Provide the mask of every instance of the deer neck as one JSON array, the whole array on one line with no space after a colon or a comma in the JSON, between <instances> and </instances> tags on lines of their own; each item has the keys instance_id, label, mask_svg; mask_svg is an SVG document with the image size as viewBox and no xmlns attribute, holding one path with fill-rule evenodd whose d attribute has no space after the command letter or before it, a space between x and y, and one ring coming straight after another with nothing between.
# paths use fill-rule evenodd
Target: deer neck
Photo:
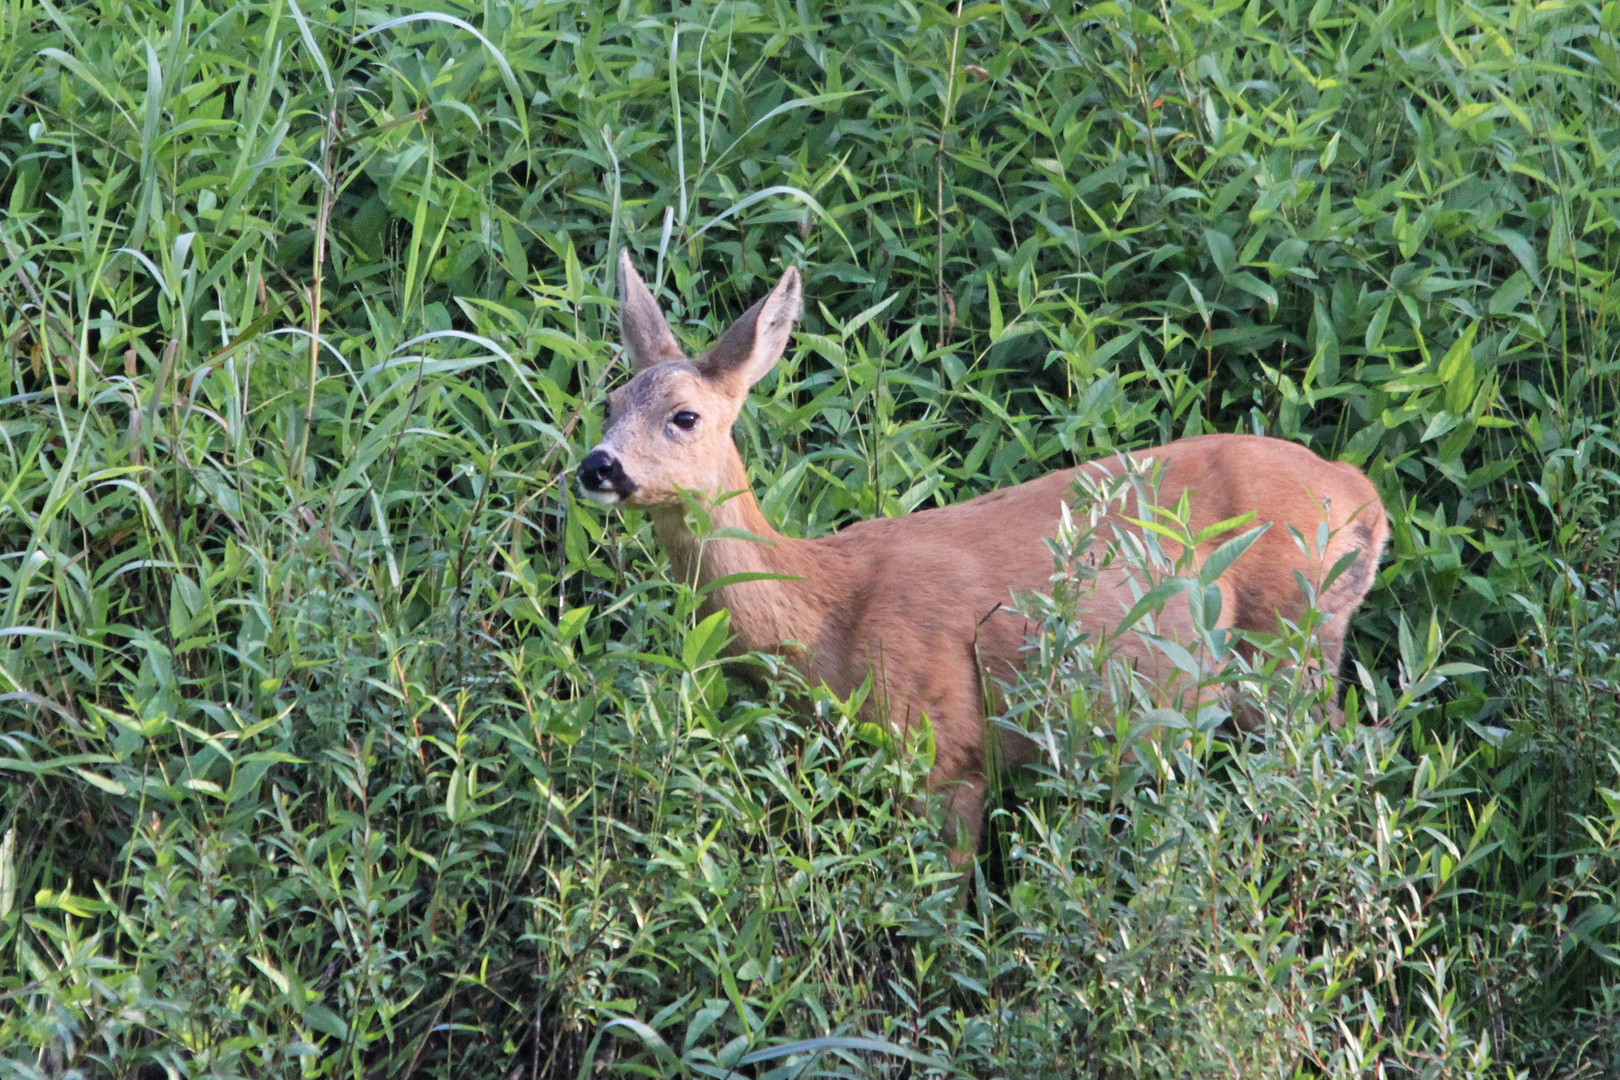
<instances>
[{"instance_id":1,"label":"deer neck","mask_svg":"<svg viewBox=\"0 0 1620 1080\"><path fill-rule=\"evenodd\" d=\"M707 504L712 532L740 528L759 540L694 535L682 506L658 507L650 511L656 533L678 578L699 589L734 575L758 573L788 575L792 578L725 583L709 592L702 604L704 614L723 608L731 610L731 625L737 651L776 651L784 640L812 645L819 639L826 621L827 604L818 587L838 578L828 576L819 542L783 537L767 522L753 494L742 460L732 447L718 487Z\"/></svg>"}]
</instances>

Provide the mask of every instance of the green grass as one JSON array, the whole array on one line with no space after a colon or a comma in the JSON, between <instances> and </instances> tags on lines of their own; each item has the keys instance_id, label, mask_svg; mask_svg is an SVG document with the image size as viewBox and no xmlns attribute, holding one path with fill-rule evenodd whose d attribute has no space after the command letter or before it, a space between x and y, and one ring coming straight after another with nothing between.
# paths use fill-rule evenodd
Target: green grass
<instances>
[{"instance_id":1,"label":"green grass","mask_svg":"<svg viewBox=\"0 0 1620 1080\"><path fill-rule=\"evenodd\" d=\"M1620 567L1617 316L1620 5L1558 3L978 4L420 5L0 1L0 920L0 1076L1070 1076L1599 1077L1620 1073ZM1126 756L1094 671L1064 652L1038 657L1009 715L1050 727L1053 762L1008 783L970 904L955 905L941 841L912 807L922 763L831 699L795 712L789 678L761 689L722 672L719 629L667 575L645 522L575 503L566 482L614 381L612 260L627 244L692 346L705 344L792 264L804 270L807 313L793 352L747 406L737 432L768 516L796 535L951 501L1107 452L1215 429L1278 434L1367 469L1392 513L1393 550L1351 636L1349 729L1326 731L1276 671L1252 675L1278 718L1263 742L1232 747L1196 729L1173 753Z\"/></svg>"}]
</instances>

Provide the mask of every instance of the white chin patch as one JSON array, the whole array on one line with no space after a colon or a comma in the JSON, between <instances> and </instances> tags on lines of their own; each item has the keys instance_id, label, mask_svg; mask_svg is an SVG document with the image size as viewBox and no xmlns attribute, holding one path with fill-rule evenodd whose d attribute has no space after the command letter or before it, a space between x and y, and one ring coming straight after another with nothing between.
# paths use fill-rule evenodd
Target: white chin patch
<instances>
[{"instance_id":1,"label":"white chin patch","mask_svg":"<svg viewBox=\"0 0 1620 1080\"><path fill-rule=\"evenodd\" d=\"M603 491L594 491L581 489L581 494L588 500L599 505L608 506L616 505L622 501L620 496L611 490Z\"/></svg>"}]
</instances>

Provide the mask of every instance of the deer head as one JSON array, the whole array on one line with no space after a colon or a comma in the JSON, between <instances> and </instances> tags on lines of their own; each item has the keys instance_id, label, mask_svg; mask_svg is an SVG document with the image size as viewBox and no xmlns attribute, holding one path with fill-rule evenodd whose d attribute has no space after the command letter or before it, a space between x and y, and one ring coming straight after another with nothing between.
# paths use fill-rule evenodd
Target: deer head
<instances>
[{"instance_id":1,"label":"deer head","mask_svg":"<svg viewBox=\"0 0 1620 1080\"><path fill-rule=\"evenodd\" d=\"M730 433L748 391L780 359L801 309L800 274L791 266L771 293L744 313L713 347L696 359L688 358L674 337L658 305L624 250L620 256L620 336L633 376L627 384L610 394L606 428L601 442L583 459L577 474L583 496L604 505L627 504L646 508L680 503L683 490L713 497L725 490L737 474L737 454Z\"/></svg>"}]
</instances>

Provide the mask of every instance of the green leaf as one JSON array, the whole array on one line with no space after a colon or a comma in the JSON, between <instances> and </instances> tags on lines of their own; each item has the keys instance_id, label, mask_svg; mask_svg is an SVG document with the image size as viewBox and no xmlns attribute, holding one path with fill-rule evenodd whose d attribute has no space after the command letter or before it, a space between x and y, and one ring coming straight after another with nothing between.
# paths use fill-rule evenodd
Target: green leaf
<instances>
[{"instance_id":1,"label":"green leaf","mask_svg":"<svg viewBox=\"0 0 1620 1080\"><path fill-rule=\"evenodd\" d=\"M775 541L738 526L726 526L710 531L704 536L704 540L740 540L772 547L777 546Z\"/></svg>"},{"instance_id":2,"label":"green leaf","mask_svg":"<svg viewBox=\"0 0 1620 1080\"><path fill-rule=\"evenodd\" d=\"M560 643L566 644L572 642L581 632L594 609L593 605L588 605L569 609L559 618L557 624L557 638Z\"/></svg>"},{"instance_id":3,"label":"green leaf","mask_svg":"<svg viewBox=\"0 0 1620 1080\"><path fill-rule=\"evenodd\" d=\"M1533 285L1540 286L1536 254L1529 241L1519 232L1504 228L1494 228L1486 231L1488 236L1504 246L1512 253Z\"/></svg>"},{"instance_id":4,"label":"green leaf","mask_svg":"<svg viewBox=\"0 0 1620 1080\"><path fill-rule=\"evenodd\" d=\"M1242 271L1227 276L1227 280L1240 289L1263 300L1270 309L1275 309L1279 302L1279 297L1275 288L1247 271Z\"/></svg>"},{"instance_id":5,"label":"green leaf","mask_svg":"<svg viewBox=\"0 0 1620 1080\"><path fill-rule=\"evenodd\" d=\"M1178 593L1186 590L1191 583L1187 578L1171 577L1159 582L1146 592L1113 627L1115 633L1131 632L1146 614L1161 611L1166 603Z\"/></svg>"},{"instance_id":6,"label":"green leaf","mask_svg":"<svg viewBox=\"0 0 1620 1080\"><path fill-rule=\"evenodd\" d=\"M1212 229L1206 229L1204 233L1205 243L1218 272L1224 277L1228 277L1236 270L1237 262L1234 245L1231 238L1225 234Z\"/></svg>"},{"instance_id":7,"label":"green leaf","mask_svg":"<svg viewBox=\"0 0 1620 1080\"><path fill-rule=\"evenodd\" d=\"M682 661L687 670L694 671L715 659L721 652L730 639L729 610L721 609L707 616L687 633L682 649Z\"/></svg>"},{"instance_id":8,"label":"green leaf","mask_svg":"<svg viewBox=\"0 0 1620 1080\"><path fill-rule=\"evenodd\" d=\"M123 796L128 793L127 786L120 782L83 768L73 767L72 771L96 787L113 795Z\"/></svg>"},{"instance_id":9,"label":"green leaf","mask_svg":"<svg viewBox=\"0 0 1620 1080\"><path fill-rule=\"evenodd\" d=\"M800 581L805 580L802 576L797 575L758 571L750 571L721 576L704 584L697 590L700 595L706 595L733 585L757 581Z\"/></svg>"},{"instance_id":10,"label":"green leaf","mask_svg":"<svg viewBox=\"0 0 1620 1080\"><path fill-rule=\"evenodd\" d=\"M1233 563L1245 553L1259 537L1269 530L1273 523L1267 522L1223 543L1205 559L1198 569L1198 580L1201 585L1207 586L1213 583L1231 567Z\"/></svg>"}]
</instances>

